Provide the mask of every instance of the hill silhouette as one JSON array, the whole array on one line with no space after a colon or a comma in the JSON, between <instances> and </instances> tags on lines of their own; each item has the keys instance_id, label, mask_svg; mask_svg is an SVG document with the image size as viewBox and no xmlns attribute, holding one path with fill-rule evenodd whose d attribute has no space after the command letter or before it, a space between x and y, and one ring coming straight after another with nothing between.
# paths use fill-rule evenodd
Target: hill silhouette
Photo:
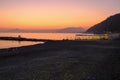
<instances>
[{"instance_id":1,"label":"hill silhouette","mask_svg":"<svg viewBox=\"0 0 120 80\"><path fill-rule=\"evenodd\" d=\"M96 33L97 34L102 33L106 33L110 32L113 33L120 32L120 13L118 14L116 14L107 18L107 19L97 24L90 28L85 32L89 33Z\"/></svg>"},{"instance_id":2,"label":"hill silhouette","mask_svg":"<svg viewBox=\"0 0 120 80\"><path fill-rule=\"evenodd\" d=\"M55 32L64 33L74 33L85 32L85 29L81 27L67 27L69 28L60 29Z\"/></svg>"}]
</instances>

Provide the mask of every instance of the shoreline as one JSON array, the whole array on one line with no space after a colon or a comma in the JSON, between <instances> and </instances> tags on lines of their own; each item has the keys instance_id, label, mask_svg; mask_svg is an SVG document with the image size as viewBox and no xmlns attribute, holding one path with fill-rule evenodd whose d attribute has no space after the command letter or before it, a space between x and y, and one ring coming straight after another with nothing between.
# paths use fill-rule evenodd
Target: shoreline
<instances>
[{"instance_id":1,"label":"shoreline","mask_svg":"<svg viewBox=\"0 0 120 80\"><path fill-rule=\"evenodd\" d=\"M44 44L46 42L40 42L26 41L18 41L4 40L0 40L1 46L0 44L0 49L4 49L15 48L19 47L30 46L38 44Z\"/></svg>"},{"instance_id":2,"label":"shoreline","mask_svg":"<svg viewBox=\"0 0 120 80\"><path fill-rule=\"evenodd\" d=\"M15 49L16 48L32 47L32 46L36 46L36 45L44 45L44 44L46 45L46 44L48 44L48 43L54 43L54 42L56 43L56 42L98 42L98 41L105 41L106 42L106 40L51 40L43 43L43 44L40 43L34 44L33 45L18 46L18 47L8 47L8 48L0 48L0 50ZM11 40L6 40L6 41L11 41ZM107 42L110 42L107 40ZM24 41L22 41L23 43ZM13 40L12 41L13 41ZM110 40L111 41L111 40Z\"/></svg>"},{"instance_id":3,"label":"shoreline","mask_svg":"<svg viewBox=\"0 0 120 80\"><path fill-rule=\"evenodd\" d=\"M22 50L21 49L27 50L27 49L31 50L29 49L34 49L40 47L41 48L43 46L48 47L45 49L52 47L50 48L55 47L56 43L57 45L61 45L62 43L63 48L64 46L65 48L64 43L68 45L70 45L68 44L74 45L78 43L79 45L79 43L83 45L81 46L84 46L84 44L88 46L90 45L88 44L96 44L96 42L98 46L102 44L101 43L105 45L102 46L106 45L104 43L109 43L107 44L111 43L113 46L114 42L120 42L117 40L51 40L46 42L42 43L44 44L37 43L39 44L28 45L16 47L13 47L0 49L0 59L1 57L5 57L8 56L6 57L10 56L14 56L21 55L18 53ZM20 53L25 53L23 52L22 52ZM49 46L52 45L54 46Z\"/></svg>"}]
</instances>

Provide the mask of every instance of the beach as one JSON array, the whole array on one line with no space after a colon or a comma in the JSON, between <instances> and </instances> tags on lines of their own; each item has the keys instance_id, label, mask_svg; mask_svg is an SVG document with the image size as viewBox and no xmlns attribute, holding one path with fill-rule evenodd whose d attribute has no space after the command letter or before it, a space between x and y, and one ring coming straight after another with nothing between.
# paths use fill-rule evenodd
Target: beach
<instances>
[{"instance_id":1,"label":"beach","mask_svg":"<svg viewBox=\"0 0 120 80\"><path fill-rule=\"evenodd\" d=\"M62 40L60 41L49 41L43 44L39 44L30 46L26 46L13 48L3 49L0 50L0 80L119 80L120 78L120 41L118 40L106 40L86 41L76 41Z\"/></svg>"}]
</instances>

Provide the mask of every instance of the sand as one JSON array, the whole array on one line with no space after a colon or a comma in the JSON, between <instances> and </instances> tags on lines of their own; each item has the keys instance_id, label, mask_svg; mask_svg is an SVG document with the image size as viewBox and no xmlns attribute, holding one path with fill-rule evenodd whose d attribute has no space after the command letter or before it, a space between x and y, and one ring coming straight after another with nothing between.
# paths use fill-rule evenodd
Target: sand
<instances>
[{"instance_id":1,"label":"sand","mask_svg":"<svg viewBox=\"0 0 120 80\"><path fill-rule=\"evenodd\" d=\"M113 41L103 40L99 40L101 41L49 41L44 44L39 44L30 46L26 46L17 48L3 49L0 50L0 80L119 80L120 78L120 41L117 40Z\"/></svg>"}]
</instances>

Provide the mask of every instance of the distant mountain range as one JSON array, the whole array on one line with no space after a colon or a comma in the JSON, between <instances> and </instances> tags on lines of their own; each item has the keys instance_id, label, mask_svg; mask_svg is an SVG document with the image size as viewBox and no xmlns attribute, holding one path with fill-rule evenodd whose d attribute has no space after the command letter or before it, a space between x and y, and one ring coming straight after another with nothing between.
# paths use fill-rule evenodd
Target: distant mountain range
<instances>
[{"instance_id":1,"label":"distant mountain range","mask_svg":"<svg viewBox=\"0 0 120 80\"><path fill-rule=\"evenodd\" d=\"M64 33L74 33L85 32L85 29L80 27L76 28L74 27L70 27L68 28L60 29L55 32Z\"/></svg>"},{"instance_id":2,"label":"distant mountain range","mask_svg":"<svg viewBox=\"0 0 120 80\"><path fill-rule=\"evenodd\" d=\"M76 27L78 28L74 27L70 27L62 29L58 29L46 30L29 30L15 29L1 29L0 32L30 32L43 33L50 33L48 32L53 33L72 33L85 32L85 29L81 27Z\"/></svg>"},{"instance_id":3,"label":"distant mountain range","mask_svg":"<svg viewBox=\"0 0 120 80\"><path fill-rule=\"evenodd\" d=\"M109 32L114 33L119 32L120 34L120 13L118 14L116 14L107 18L107 19L93 26L86 31L88 33L97 33L95 34L104 33L108 33Z\"/></svg>"}]
</instances>

